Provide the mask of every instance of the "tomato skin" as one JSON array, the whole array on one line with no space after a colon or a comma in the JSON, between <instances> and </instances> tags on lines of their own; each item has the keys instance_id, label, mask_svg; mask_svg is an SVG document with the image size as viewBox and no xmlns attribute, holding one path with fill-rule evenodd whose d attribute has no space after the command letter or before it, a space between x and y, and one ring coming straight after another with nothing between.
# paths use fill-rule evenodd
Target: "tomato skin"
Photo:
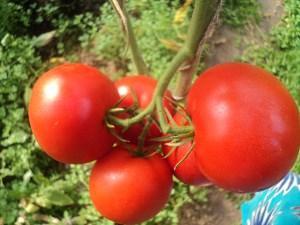
<instances>
[{"instance_id":1,"label":"tomato skin","mask_svg":"<svg viewBox=\"0 0 300 225\"><path fill-rule=\"evenodd\" d=\"M166 161L162 159L160 155L157 154L153 156L145 158L134 156L122 147L118 147L97 162L92 170L90 178L90 196L96 209L105 217L117 223L124 224L138 224L149 219L159 212L164 206L168 200L172 187L172 174L171 169Z\"/></svg>"},{"instance_id":2,"label":"tomato skin","mask_svg":"<svg viewBox=\"0 0 300 225\"><path fill-rule=\"evenodd\" d=\"M203 174L197 164L198 164L196 160L195 151L191 152L187 159L184 160L174 171L174 175L182 182L189 185L202 185L211 183L207 180L207 179ZM190 142L182 145L178 147L177 148L167 159L171 167L174 168L177 163L182 159L189 150L193 144ZM164 146L163 150L165 154L172 150L172 147L168 146Z\"/></svg>"},{"instance_id":3,"label":"tomato skin","mask_svg":"<svg viewBox=\"0 0 300 225\"><path fill-rule=\"evenodd\" d=\"M130 76L124 77L116 81L115 84L118 90L119 95L124 98L119 107L128 108L134 104L134 95L135 95L137 99L138 105L141 109L146 108L150 103L152 99L157 82L156 80L151 77L143 75L138 75L134 76ZM135 124L128 129L123 135L124 138L130 140L134 144L138 144L138 137L141 133L145 124L143 120L141 123ZM146 145L150 145L154 143L148 140L152 138L159 137L161 134L161 132L157 125L153 123L150 128L147 136L146 137ZM172 115L174 112L172 104L164 97L163 104L165 108L167 108ZM171 98L171 93L167 90L164 96ZM122 115L123 119L129 116L127 115ZM134 92L133 96L132 92Z\"/></svg>"},{"instance_id":4,"label":"tomato skin","mask_svg":"<svg viewBox=\"0 0 300 225\"><path fill-rule=\"evenodd\" d=\"M187 99L187 104L195 129L195 152L201 170L209 180L226 189L239 192L254 192L268 187L278 182L291 168L296 159L298 152L300 137L299 115L297 107L291 96L283 85L272 74L258 67L241 63L228 63L212 67L203 73L192 86Z\"/></svg>"},{"instance_id":5,"label":"tomato skin","mask_svg":"<svg viewBox=\"0 0 300 225\"><path fill-rule=\"evenodd\" d=\"M123 107L129 107L133 105L134 103L134 96L132 95L131 90L134 91L135 94L137 98L139 107L143 109L147 107L150 103L152 99L157 82L155 79L149 76L143 75L137 75L133 76L127 76L120 79L115 82L115 84L118 90L120 96L122 97L126 96L122 102L120 106ZM164 97L163 104L169 110L171 111L169 112L173 112L173 108L171 103L165 98ZM171 98L171 93L167 90L165 94L165 97L167 97Z\"/></svg>"},{"instance_id":6,"label":"tomato skin","mask_svg":"<svg viewBox=\"0 0 300 225\"><path fill-rule=\"evenodd\" d=\"M49 156L58 161L65 163L85 163L96 159L100 157L110 150L114 139L107 129L103 121L106 111L118 101L119 97L113 82L93 67L81 64L64 64L50 70L42 75L34 85L29 106L29 117L30 123L33 133L41 147Z\"/></svg>"},{"instance_id":7,"label":"tomato skin","mask_svg":"<svg viewBox=\"0 0 300 225\"><path fill-rule=\"evenodd\" d=\"M185 160L173 171L175 176L182 182L189 185L202 185L210 183L205 177L198 166L194 150L193 150ZM165 155L174 150L174 151L172 154L167 157L167 160L171 167L174 169L174 168L178 162L184 158L185 154L189 151L192 146L192 142L188 142L176 148L175 151L172 146L163 145L163 151ZM179 125L184 126L182 125L187 125L187 122L182 113L177 112L173 117L176 123Z\"/></svg>"}]
</instances>

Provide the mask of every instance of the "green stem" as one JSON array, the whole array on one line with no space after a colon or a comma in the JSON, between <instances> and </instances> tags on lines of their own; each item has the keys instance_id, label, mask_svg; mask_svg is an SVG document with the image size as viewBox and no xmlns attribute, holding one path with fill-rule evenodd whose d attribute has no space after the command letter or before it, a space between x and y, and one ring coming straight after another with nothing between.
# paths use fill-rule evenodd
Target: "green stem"
<instances>
[{"instance_id":1,"label":"green stem","mask_svg":"<svg viewBox=\"0 0 300 225\"><path fill-rule=\"evenodd\" d=\"M154 101L153 103L151 102L145 109L135 116L131 118L127 119L121 119L110 114L107 115L109 121L113 122L113 124L125 127L128 127L143 120L147 115L151 114L154 110L155 106Z\"/></svg>"},{"instance_id":2,"label":"green stem","mask_svg":"<svg viewBox=\"0 0 300 225\"><path fill-rule=\"evenodd\" d=\"M158 117L158 121L163 132L163 133L167 133L167 132L169 128L169 124L166 122L164 109L163 104L160 98L157 98L156 103L156 108Z\"/></svg>"},{"instance_id":3,"label":"green stem","mask_svg":"<svg viewBox=\"0 0 300 225\"><path fill-rule=\"evenodd\" d=\"M153 119L149 118L148 119L144 125L143 129L141 133L138 138L138 151L142 151L142 150L144 147L146 137L150 128L152 123L152 120Z\"/></svg>"},{"instance_id":4,"label":"green stem","mask_svg":"<svg viewBox=\"0 0 300 225\"><path fill-rule=\"evenodd\" d=\"M160 119L160 124L164 130L170 130L166 124L168 124L163 114L162 104L163 96L171 80L174 76L179 67L187 60L191 60L194 56L196 52L203 33L204 28L202 27L204 23L203 18L203 11L205 7L208 0L196 0L192 17L191 22L189 27L189 31L187 39L184 45L176 55L170 63L163 75L159 79L151 102L145 109L135 116L131 118L127 119L122 119L115 117L111 115L108 115L110 121L117 125L127 127L139 122L146 116L153 113L154 109L158 107L158 115ZM160 101L160 103L156 102Z\"/></svg>"},{"instance_id":5,"label":"green stem","mask_svg":"<svg viewBox=\"0 0 300 225\"><path fill-rule=\"evenodd\" d=\"M194 131L194 127L192 126L182 126L180 127L173 127L168 130L169 133L174 134L178 134L176 135L180 134L185 133L190 133Z\"/></svg>"},{"instance_id":6,"label":"green stem","mask_svg":"<svg viewBox=\"0 0 300 225\"><path fill-rule=\"evenodd\" d=\"M111 0L112 3L115 9L119 16L124 29L126 32L126 34L128 45L131 51L131 56L137 71L140 74L149 75L149 72L138 47L138 45L134 34L129 15L128 14L126 9L125 9L123 0Z\"/></svg>"},{"instance_id":7,"label":"green stem","mask_svg":"<svg viewBox=\"0 0 300 225\"><path fill-rule=\"evenodd\" d=\"M126 16L127 20L128 38L129 45L131 50L132 59L136 68L136 69L139 74L149 75L149 72L146 65L144 61L141 53L138 47L138 45L135 36L133 32L132 26L128 15L126 10L124 8L124 15Z\"/></svg>"},{"instance_id":8,"label":"green stem","mask_svg":"<svg viewBox=\"0 0 300 225\"><path fill-rule=\"evenodd\" d=\"M168 85L170 81L181 64L187 57L188 55L188 51L184 48L183 47L173 59L170 65L167 70L163 76L161 76L156 87L153 97L150 104L142 111L140 113L133 117L128 119L122 119L109 115L108 116L109 118L114 124L126 127L134 124L139 122L146 116L150 114L154 111L156 104L155 106L155 101L162 101L163 95L168 86Z\"/></svg>"},{"instance_id":9,"label":"green stem","mask_svg":"<svg viewBox=\"0 0 300 225\"><path fill-rule=\"evenodd\" d=\"M198 27L190 27L189 33L195 34L197 33L199 39L198 42L198 46L195 46L196 42L191 43L194 44L189 48L198 48L194 55L192 59L186 61L180 71L181 72L178 78L173 96L176 100L180 100L184 99L187 94L192 82L194 73L195 73L200 61L201 53L202 53L204 40L207 33L211 33L209 28L210 24L215 22L214 20L215 16L219 13L222 2L221 0L202 0L202 7L200 8L201 12L197 12L200 14L200 19L198 19Z\"/></svg>"},{"instance_id":10,"label":"green stem","mask_svg":"<svg viewBox=\"0 0 300 225\"><path fill-rule=\"evenodd\" d=\"M207 17L206 19L206 15L204 12L209 8L207 7L211 4L211 0L196 0L196 2L194 12L191 19L191 24L188 31L188 39L186 45L187 47L193 51L191 54L193 57L195 52L196 53L199 44L204 34L207 27L206 23Z\"/></svg>"}]
</instances>

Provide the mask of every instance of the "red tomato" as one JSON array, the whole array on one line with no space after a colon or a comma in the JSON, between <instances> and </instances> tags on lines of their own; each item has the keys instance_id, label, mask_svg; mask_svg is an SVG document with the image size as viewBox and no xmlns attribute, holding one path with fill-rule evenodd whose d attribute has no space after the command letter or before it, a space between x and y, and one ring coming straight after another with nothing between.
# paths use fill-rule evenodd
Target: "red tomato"
<instances>
[{"instance_id":1,"label":"red tomato","mask_svg":"<svg viewBox=\"0 0 300 225\"><path fill-rule=\"evenodd\" d=\"M134 95L137 99L138 106L143 109L147 107L150 104L157 82L156 80L148 76L142 75L137 76L128 76L116 81L115 84L121 97L125 97L123 101L121 102L120 107L128 108L134 104ZM137 144L138 142L138 137L142 131L145 124L144 122L140 122L142 123L135 124L125 132L124 131L123 137L131 141L132 143ZM150 128L146 139L150 139L161 135L160 129L153 123ZM164 97L163 103L165 108L167 108L173 115L173 107L171 103ZM167 90L164 96L171 98L171 93ZM151 142L147 141L146 144L151 144Z\"/></svg>"},{"instance_id":2,"label":"red tomato","mask_svg":"<svg viewBox=\"0 0 300 225\"><path fill-rule=\"evenodd\" d=\"M190 154L174 171L174 175L181 181L186 184L193 185L199 185L208 184L209 182L202 173L199 167L198 167L196 159L194 149ZM178 147L174 150L173 147L167 146L168 145L163 145L163 152L167 155L170 151L174 151L172 154L167 157L167 160L172 168L174 168L178 162L183 159L188 152L192 146L192 142L188 142ZM178 125L187 125L187 121L181 113L176 113L174 117L174 119Z\"/></svg>"},{"instance_id":3,"label":"red tomato","mask_svg":"<svg viewBox=\"0 0 300 225\"><path fill-rule=\"evenodd\" d=\"M143 109L147 107L150 103L157 83L157 81L151 77L143 75L139 75L135 76L130 76L124 77L116 81L115 84L118 90L120 96L122 97L126 96L122 102L120 107L128 107L133 105L134 103L134 97L131 91L133 91L138 101L139 107ZM173 112L173 108L170 102L165 98L163 103L166 108L167 108L172 112ZM167 90L165 94L165 96L171 98L171 93Z\"/></svg>"},{"instance_id":4,"label":"red tomato","mask_svg":"<svg viewBox=\"0 0 300 225\"><path fill-rule=\"evenodd\" d=\"M32 131L41 147L48 155L58 161L66 163L85 163L96 159L100 157L111 149L113 138L107 129L103 121L106 111L118 101L119 97L113 82L93 67L81 64L65 64L60 66L56 67L45 73L38 79L33 88L29 108L29 118Z\"/></svg>"},{"instance_id":5,"label":"red tomato","mask_svg":"<svg viewBox=\"0 0 300 225\"><path fill-rule=\"evenodd\" d=\"M166 161L162 159L160 155L157 154L153 156L144 158L135 156L127 151L122 147L118 147L97 162L92 171L90 178L90 196L97 210L105 217L117 223L124 224L137 224L149 219L158 213L164 206L167 202L172 188L172 174L171 169Z\"/></svg>"},{"instance_id":6,"label":"red tomato","mask_svg":"<svg viewBox=\"0 0 300 225\"><path fill-rule=\"evenodd\" d=\"M291 168L297 157L300 138L299 120L297 107L291 96L283 85L270 73L260 68L248 64L238 63L228 63L213 67L203 73L193 85L188 96L187 105L195 127L196 154L199 165L202 171L209 180L226 189L239 192L254 192L268 187L278 182Z\"/></svg>"}]
</instances>

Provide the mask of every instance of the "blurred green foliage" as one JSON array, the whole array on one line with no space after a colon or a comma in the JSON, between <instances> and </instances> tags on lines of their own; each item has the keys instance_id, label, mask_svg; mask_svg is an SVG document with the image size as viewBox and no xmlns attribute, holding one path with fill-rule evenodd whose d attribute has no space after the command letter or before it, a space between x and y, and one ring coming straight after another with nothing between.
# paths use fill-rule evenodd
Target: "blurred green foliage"
<instances>
[{"instance_id":1,"label":"blurred green foliage","mask_svg":"<svg viewBox=\"0 0 300 225\"><path fill-rule=\"evenodd\" d=\"M224 4L225 6L223 12L223 19L225 23L233 27L239 28L243 26L248 23L258 23L261 19L262 18L261 9L260 3L256 0L224 0Z\"/></svg>"},{"instance_id":2,"label":"blurred green foliage","mask_svg":"<svg viewBox=\"0 0 300 225\"><path fill-rule=\"evenodd\" d=\"M77 224L86 224L90 223L97 224L98 216L90 202L87 191L87 181L89 165L82 167L74 166L66 167L50 159L40 151L32 136L28 123L26 103L28 102L29 88L37 75L46 68L32 43L32 39L24 38L17 38L11 35L7 35L1 40L0 51L0 79L1 83L0 94L0 129L1 133L0 146L0 217L4 224L24 224L20 221L26 221L26 224L52 224L56 217L61 218L66 221L71 218L82 222ZM75 205L67 210L61 210L70 205ZM73 216L78 214L78 218Z\"/></svg>"},{"instance_id":3,"label":"blurred green foliage","mask_svg":"<svg viewBox=\"0 0 300 225\"><path fill-rule=\"evenodd\" d=\"M100 217L92 205L88 193L88 177L91 164L83 166L66 166L53 161L40 151L30 131L27 115L27 105L30 94L30 88L38 75L47 69L49 65L48 59L62 56L69 59L78 59L77 50L82 49L90 51L99 59L108 60L120 63L120 74L131 73L135 70L129 60L129 54L125 51L126 47L117 19L110 5L104 1L94 0L78 0L74 1L60 0L39 1L23 0L1 0L0 5L0 200L0 224L79 224L108 225L113 223ZM173 24L174 15L182 1L159 1L133 0L128 2L128 7L139 44L147 62L151 69L153 76L158 77L162 72L178 48L185 39L187 23L187 18L180 24ZM299 43L300 6L298 0L286 0L286 13L281 25L273 30L271 36L267 38L265 42L250 47L243 59L265 67L275 73L284 81L299 103L299 76L300 70L299 55ZM224 8L223 19L226 24L236 27L241 27L250 22L256 21L260 18L259 5L253 0L234 1L226 0ZM191 201L186 186L176 181L171 199L166 207L158 216L144 224L178 224L177 210L185 203ZM200 189L194 189L195 198L200 201L206 201L206 192ZM296 171L300 172L299 162L296 166Z\"/></svg>"},{"instance_id":4,"label":"blurred green foliage","mask_svg":"<svg viewBox=\"0 0 300 225\"><path fill-rule=\"evenodd\" d=\"M300 101L300 28L300 1L296 0L285 0L285 8L284 17L278 27L275 27L272 31L270 36L264 36L264 42L251 43L242 59L242 60L250 62L263 67L279 77L285 84L296 100L299 105Z\"/></svg>"},{"instance_id":5,"label":"blurred green foliage","mask_svg":"<svg viewBox=\"0 0 300 225\"><path fill-rule=\"evenodd\" d=\"M272 30L270 35L264 37L264 41L250 45L246 51L246 53L241 59L247 62L250 62L263 67L275 74L287 87L299 106L300 104L300 28L300 1L296 0L285 0L285 7L284 16L282 19L280 24ZM300 155L294 167L294 172L300 173Z\"/></svg>"},{"instance_id":6,"label":"blurred green foliage","mask_svg":"<svg viewBox=\"0 0 300 225\"><path fill-rule=\"evenodd\" d=\"M70 221L75 224L112 224L106 221L99 219L99 215L91 204L87 190L87 183L90 165L82 166L64 166L52 160L40 151L30 131L27 115L27 105L32 84L40 73L46 70L48 57L66 54L66 50L70 49L79 44L85 45L96 31L98 25L95 21L99 18L99 5L101 1L94 2L93 9L89 11L85 4L93 1L77 1L73 4L66 1L47 1L47 3L40 1L0 1L0 112L0 224L52 224L57 223L66 224ZM49 35L55 29L55 36ZM65 40L67 36L69 41Z\"/></svg>"},{"instance_id":7,"label":"blurred green foliage","mask_svg":"<svg viewBox=\"0 0 300 225\"><path fill-rule=\"evenodd\" d=\"M26 35L36 35L57 28L62 23L66 21L71 22L76 16L91 12L94 16L99 16L99 8L106 0L75 0L77 1L61 0L35 1L29 0L0 0L0 38L2 38L5 33L12 33L19 36ZM80 29L73 29L74 34L80 32ZM73 31L69 27L68 32Z\"/></svg>"},{"instance_id":8,"label":"blurred green foliage","mask_svg":"<svg viewBox=\"0 0 300 225\"><path fill-rule=\"evenodd\" d=\"M176 31L180 31L174 26L172 26L174 14L179 6L179 1L175 0L170 2L166 1L129 1L127 9L132 17L132 23L140 49L143 54L146 64L150 67L151 75L155 77L160 76L173 55L175 52L165 47L161 40L168 40L179 45L182 40L178 40ZM127 43L125 42L124 37L120 29L119 21L110 4L105 4L102 8L102 17L100 29L94 40L95 47L93 51L96 55L100 55L104 60L122 61L125 65L127 71L133 72L134 70L132 63L130 61L130 54L126 47ZM108 34L111 38L107 38Z\"/></svg>"}]
</instances>

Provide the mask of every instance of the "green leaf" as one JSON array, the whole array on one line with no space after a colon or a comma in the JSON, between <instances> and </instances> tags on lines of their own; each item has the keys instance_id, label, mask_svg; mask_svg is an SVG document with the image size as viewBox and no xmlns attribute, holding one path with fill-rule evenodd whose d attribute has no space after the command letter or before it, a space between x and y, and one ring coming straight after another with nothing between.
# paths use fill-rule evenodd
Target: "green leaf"
<instances>
[{"instance_id":1,"label":"green leaf","mask_svg":"<svg viewBox=\"0 0 300 225\"><path fill-rule=\"evenodd\" d=\"M73 204L74 202L68 195L61 191L57 190L49 190L41 196L36 199L37 204L43 207L49 207L53 205L60 206L64 206Z\"/></svg>"},{"instance_id":2,"label":"green leaf","mask_svg":"<svg viewBox=\"0 0 300 225\"><path fill-rule=\"evenodd\" d=\"M33 42L33 45L37 47L43 47L50 43L53 39L55 36L56 32L55 30L53 31L47 32L42 34L36 38Z\"/></svg>"},{"instance_id":3,"label":"green leaf","mask_svg":"<svg viewBox=\"0 0 300 225\"><path fill-rule=\"evenodd\" d=\"M10 35L9 34L5 34L3 38L2 37L0 44L1 42L1 45L5 46L6 45Z\"/></svg>"},{"instance_id":4,"label":"green leaf","mask_svg":"<svg viewBox=\"0 0 300 225\"><path fill-rule=\"evenodd\" d=\"M23 96L26 107L28 107L32 91L32 89L28 86L26 87L25 88L24 95Z\"/></svg>"},{"instance_id":5,"label":"green leaf","mask_svg":"<svg viewBox=\"0 0 300 225\"><path fill-rule=\"evenodd\" d=\"M0 143L4 146L7 146L18 143L25 143L28 138L29 138L29 134L22 130L18 130L12 133L12 134L8 136L9 137Z\"/></svg>"}]
</instances>

